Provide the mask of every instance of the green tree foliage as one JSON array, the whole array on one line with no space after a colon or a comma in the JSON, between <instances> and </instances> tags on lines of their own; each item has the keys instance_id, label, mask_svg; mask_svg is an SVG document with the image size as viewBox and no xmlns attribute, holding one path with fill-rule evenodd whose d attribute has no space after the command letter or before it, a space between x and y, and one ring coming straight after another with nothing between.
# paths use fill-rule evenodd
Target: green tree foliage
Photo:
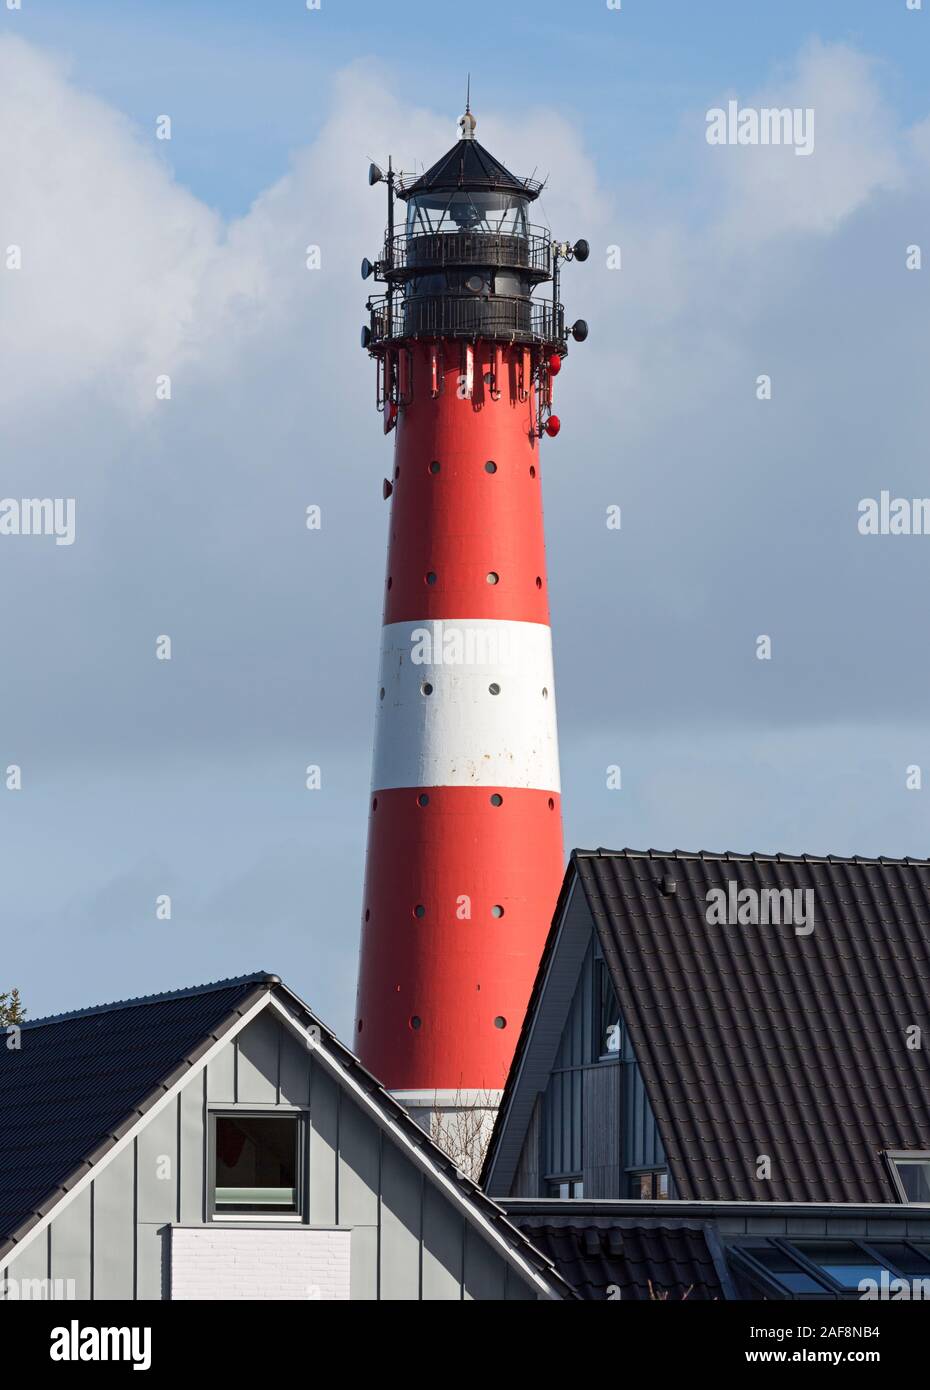
<instances>
[{"instance_id":1,"label":"green tree foliage","mask_svg":"<svg viewBox=\"0 0 930 1390\"><path fill-rule=\"evenodd\" d=\"M0 1027L6 1027L11 1025L20 1024L25 1020L26 1011L22 1005L19 991L15 986L12 990L0 994Z\"/></svg>"}]
</instances>

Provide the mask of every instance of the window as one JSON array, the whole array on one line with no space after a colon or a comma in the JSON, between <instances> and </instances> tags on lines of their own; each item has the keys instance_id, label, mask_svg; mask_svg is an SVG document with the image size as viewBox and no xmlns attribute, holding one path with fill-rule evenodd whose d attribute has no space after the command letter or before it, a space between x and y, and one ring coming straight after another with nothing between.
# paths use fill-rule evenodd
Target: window
<instances>
[{"instance_id":1,"label":"window","mask_svg":"<svg viewBox=\"0 0 930 1390\"><path fill-rule=\"evenodd\" d=\"M855 1242L797 1242L793 1243L797 1250L845 1291L858 1291L862 1280L870 1279L880 1283L884 1272L886 1278L892 1277L889 1271L863 1248Z\"/></svg>"},{"instance_id":2,"label":"window","mask_svg":"<svg viewBox=\"0 0 930 1390\"><path fill-rule=\"evenodd\" d=\"M595 1057L617 1056L621 1050L620 1009L606 963L603 959L595 959L594 966L595 1006L594 1010L595 1026L594 1053Z\"/></svg>"},{"instance_id":3,"label":"window","mask_svg":"<svg viewBox=\"0 0 930 1390\"><path fill-rule=\"evenodd\" d=\"M283 1216L299 1214L298 1191L299 1117L295 1114L227 1114L214 1116L214 1214L218 1216Z\"/></svg>"},{"instance_id":4,"label":"window","mask_svg":"<svg viewBox=\"0 0 930 1390\"><path fill-rule=\"evenodd\" d=\"M826 1293L826 1286L817 1282L788 1252L779 1247L766 1244L753 1246L740 1246L739 1250L758 1263L781 1288L795 1295L811 1294L820 1295Z\"/></svg>"},{"instance_id":5,"label":"window","mask_svg":"<svg viewBox=\"0 0 930 1390\"><path fill-rule=\"evenodd\" d=\"M549 1198L567 1199L584 1197L582 1179L569 1178L550 1181L548 1185L548 1194Z\"/></svg>"},{"instance_id":6,"label":"window","mask_svg":"<svg viewBox=\"0 0 930 1390\"><path fill-rule=\"evenodd\" d=\"M754 1288L769 1296L809 1299L861 1298L865 1287L862 1281L869 1281L881 1288L885 1283L901 1278L907 1280L930 1275L930 1259L926 1248L900 1239L873 1244L865 1239L831 1240L813 1240L758 1237L738 1241L729 1246L727 1256L735 1272L751 1280Z\"/></svg>"},{"instance_id":7,"label":"window","mask_svg":"<svg viewBox=\"0 0 930 1390\"><path fill-rule=\"evenodd\" d=\"M527 200L518 194L496 191L483 192L462 190L453 191L434 190L423 192L410 199L407 206L407 234L411 236L439 232L445 233L468 232L526 237L529 231L527 217Z\"/></svg>"},{"instance_id":8,"label":"window","mask_svg":"<svg viewBox=\"0 0 930 1390\"><path fill-rule=\"evenodd\" d=\"M631 1175L630 1184L630 1196L635 1199L646 1200L667 1199L669 1195L667 1170L662 1169L635 1173Z\"/></svg>"},{"instance_id":9,"label":"window","mask_svg":"<svg viewBox=\"0 0 930 1390\"><path fill-rule=\"evenodd\" d=\"M916 1276L925 1277L930 1276L930 1259L922 1250L928 1248L904 1244L903 1242L890 1242L886 1243L873 1243L872 1247L881 1258L887 1261L905 1276Z\"/></svg>"},{"instance_id":10,"label":"window","mask_svg":"<svg viewBox=\"0 0 930 1390\"><path fill-rule=\"evenodd\" d=\"M891 1152L887 1154L900 1200L907 1203L918 1204L930 1204L930 1153L922 1152Z\"/></svg>"}]
</instances>

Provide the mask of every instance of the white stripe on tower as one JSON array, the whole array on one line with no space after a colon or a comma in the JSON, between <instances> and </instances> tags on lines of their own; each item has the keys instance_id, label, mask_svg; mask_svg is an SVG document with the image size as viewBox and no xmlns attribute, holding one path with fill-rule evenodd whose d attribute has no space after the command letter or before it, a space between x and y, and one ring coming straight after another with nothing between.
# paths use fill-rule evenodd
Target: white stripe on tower
<instances>
[{"instance_id":1,"label":"white stripe on tower","mask_svg":"<svg viewBox=\"0 0 930 1390\"><path fill-rule=\"evenodd\" d=\"M458 619L395 623L384 626L372 782L373 792L402 787L521 787L556 792L560 790L556 715L550 627L539 623L481 619Z\"/></svg>"}]
</instances>

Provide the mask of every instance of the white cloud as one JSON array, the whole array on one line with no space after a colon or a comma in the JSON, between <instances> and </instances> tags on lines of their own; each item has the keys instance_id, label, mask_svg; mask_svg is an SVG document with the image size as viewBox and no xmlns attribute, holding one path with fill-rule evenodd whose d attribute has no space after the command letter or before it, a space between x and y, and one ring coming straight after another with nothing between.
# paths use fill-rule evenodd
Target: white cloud
<instances>
[{"instance_id":1,"label":"white cloud","mask_svg":"<svg viewBox=\"0 0 930 1390\"><path fill-rule=\"evenodd\" d=\"M799 157L792 146L706 147L702 159L721 183L722 206L718 226L728 242L750 238L753 243L791 233L829 234L878 192L899 186L904 176L899 136L882 95L876 63L852 47L815 41L804 47L793 70L784 70L757 92L737 95L741 106L814 111L814 147L811 156Z\"/></svg>"},{"instance_id":2,"label":"white cloud","mask_svg":"<svg viewBox=\"0 0 930 1390\"><path fill-rule=\"evenodd\" d=\"M90 387L117 404L130 387L139 399L154 397L154 376L183 351L200 282L222 235L219 219L172 180L167 167L113 108L72 86L60 64L18 38L0 40L0 184L4 192L0 222L0 242L22 247L23 269L4 275L3 332L15 346L0 380L0 402L6 413L16 406L33 411L38 403Z\"/></svg>"}]
</instances>

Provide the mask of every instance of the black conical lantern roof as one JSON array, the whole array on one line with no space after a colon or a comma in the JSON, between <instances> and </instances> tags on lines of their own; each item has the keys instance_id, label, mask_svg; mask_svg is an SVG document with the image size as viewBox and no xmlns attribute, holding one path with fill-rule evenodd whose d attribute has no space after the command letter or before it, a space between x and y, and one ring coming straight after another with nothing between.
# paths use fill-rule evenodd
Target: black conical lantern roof
<instances>
[{"instance_id":1,"label":"black conical lantern roof","mask_svg":"<svg viewBox=\"0 0 930 1390\"><path fill-rule=\"evenodd\" d=\"M529 199L536 199L542 187L542 182L533 178L521 179L512 173L475 139L466 137L461 139L427 171L418 177L407 176L397 180L397 195L404 199L424 192L449 190L498 191L516 194Z\"/></svg>"}]
</instances>

